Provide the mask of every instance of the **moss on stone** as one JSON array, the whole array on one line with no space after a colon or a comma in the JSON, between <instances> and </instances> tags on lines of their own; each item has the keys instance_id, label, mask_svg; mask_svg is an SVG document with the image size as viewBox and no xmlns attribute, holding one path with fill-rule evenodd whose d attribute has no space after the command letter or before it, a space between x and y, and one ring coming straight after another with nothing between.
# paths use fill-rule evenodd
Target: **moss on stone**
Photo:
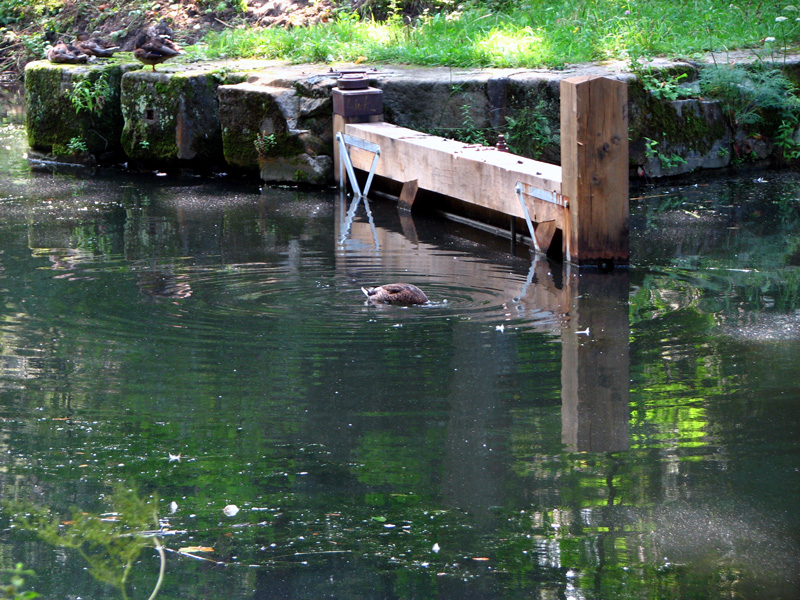
<instances>
[{"instance_id":1,"label":"moss on stone","mask_svg":"<svg viewBox=\"0 0 800 600\"><path fill-rule=\"evenodd\" d=\"M124 127L121 134L121 144L127 155L133 159L171 163L182 160L205 162L216 162L222 159L222 147L216 95L217 81L201 72L175 74L143 71L122 77L121 100Z\"/></svg>"},{"instance_id":2,"label":"moss on stone","mask_svg":"<svg viewBox=\"0 0 800 600\"><path fill-rule=\"evenodd\" d=\"M119 151L120 147L119 140L123 122L120 107L120 84L123 73L134 66L112 61L89 65L58 65L43 61L28 63L25 73L25 82L27 107L26 126L29 145L35 149L48 152L52 151L54 145L66 146L73 137L83 139L90 153L97 154ZM103 97L95 99L92 110L77 106L72 100L77 85L88 81L90 86L97 83L103 77L108 85L96 87L104 91Z\"/></svg>"}]
</instances>

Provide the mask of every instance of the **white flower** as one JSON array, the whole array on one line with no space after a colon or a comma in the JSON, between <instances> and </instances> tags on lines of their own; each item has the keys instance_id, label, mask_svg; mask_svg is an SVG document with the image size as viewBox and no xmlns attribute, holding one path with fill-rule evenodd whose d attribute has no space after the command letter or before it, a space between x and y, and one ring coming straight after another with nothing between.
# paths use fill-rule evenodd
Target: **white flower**
<instances>
[{"instance_id":1,"label":"white flower","mask_svg":"<svg viewBox=\"0 0 800 600\"><path fill-rule=\"evenodd\" d=\"M776 40L776 38L771 36L764 38L764 42L769 43L775 42Z\"/></svg>"},{"instance_id":2,"label":"white flower","mask_svg":"<svg viewBox=\"0 0 800 600\"><path fill-rule=\"evenodd\" d=\"M779 16L775 18L776 23L777 22L782 22L787 20L789 18L785 16Z\"/></svg>"}]
</instances>

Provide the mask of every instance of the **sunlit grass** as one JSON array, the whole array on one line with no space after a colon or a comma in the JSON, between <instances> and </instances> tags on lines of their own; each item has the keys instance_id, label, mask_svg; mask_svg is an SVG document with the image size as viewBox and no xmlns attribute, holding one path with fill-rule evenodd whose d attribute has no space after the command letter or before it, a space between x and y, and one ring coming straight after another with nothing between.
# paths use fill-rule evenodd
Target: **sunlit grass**
<instances>
[{"instance_id":1,"label":"sunlit grass","mask_svg":"<svg viewBox=\"0 0 800 600\"><path fill-rule=\"evenodd\" d=\"M477 4L465 10L424 15L410 25L399 16L380 22L341 12L332 22L294 29L237 29L209 35L191 51L200 58L250 58L283 59L298 62L362 61L427 65L514 67L557 67L569 63L648 56L691 57L703 52L751 49L755 52L785 51L800 42L800 13L776 4L751 7L712 0L666 2L601 0L587 3L558 3L538 0L526 2L507 12L494 13Z\"/></svg>"}]
</instances>

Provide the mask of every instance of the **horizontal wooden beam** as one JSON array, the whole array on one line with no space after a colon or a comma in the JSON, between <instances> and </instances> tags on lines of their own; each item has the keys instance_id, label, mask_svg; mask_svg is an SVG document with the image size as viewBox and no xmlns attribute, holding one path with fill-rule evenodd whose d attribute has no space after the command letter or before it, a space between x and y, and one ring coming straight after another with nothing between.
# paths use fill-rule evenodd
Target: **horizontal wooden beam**
<instances>
[{"instance_id":1,"label":"horizontal wooden beam","mask_svg":"<svg viewBox=\"0 0 800 600\"><path fill-rule=\"evenodd\" d=\"M558 195L562 193L561 167L500 151L492 147L466 144L381 122L369 123L349 123L344 126L346 134L380 145L381 155L375 174L401 182L417 181L418 188L454 197L460 200L520 218L524 216L515 189L518 182ZM354 168L369 171L372 160L372 154L352 148L350 153ZM529 210L543 220L551 220L550 208L544 203L531 198Z\"/></svg>"}]
</instances>

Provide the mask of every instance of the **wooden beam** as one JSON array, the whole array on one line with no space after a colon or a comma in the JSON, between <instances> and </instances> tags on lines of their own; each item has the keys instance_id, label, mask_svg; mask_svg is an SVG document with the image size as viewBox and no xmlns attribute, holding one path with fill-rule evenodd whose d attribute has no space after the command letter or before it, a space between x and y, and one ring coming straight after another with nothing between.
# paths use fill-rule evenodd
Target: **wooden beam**
<instances>
[{"instance_id":1,"label":"wooden beam","mask_svg":"<svg viewBox=\"0 0 800 600\"><path fill-rule=\"evenodd\" d=\"M345 133L378 144L382 150L375 174L402 182L417 180L419 188L439 193L517 217L524 217L515 190L516 182L522 182L550 192L561 194L561 167L500 151L495 148L468 144L429 135L386 123L345 124ZM372 154L352 148L350 154L355 168L369 171ZM539 208L535 210L546 211L548 207Z\"/></svg>"},{"instance_id":2,"label":"wooden beam","mask_svg":"<svg viewBox=\"0 0 800 600\"><path fill-rule=\"evenodd\" d=\"M565 234L565 260L577 264L599 264L606 261L616 264L629 264L628 128L627 87L624 82L596 76L582 76L561 80L561 163L563 171L563 194L569 198L569 225Z\"/></svg>"},{"instance_id":3,"label":"wooden beam","mask_svg":"<svg viewBox=\"0 0 800 600\"><path fill-rule=\"evenodd\" d=\"M412 208L416 198L419 188L417 180L412 180L404 183L402 187L400 195L398 199L398 208L410 211Z\"/></svg>"}]
</instances>

